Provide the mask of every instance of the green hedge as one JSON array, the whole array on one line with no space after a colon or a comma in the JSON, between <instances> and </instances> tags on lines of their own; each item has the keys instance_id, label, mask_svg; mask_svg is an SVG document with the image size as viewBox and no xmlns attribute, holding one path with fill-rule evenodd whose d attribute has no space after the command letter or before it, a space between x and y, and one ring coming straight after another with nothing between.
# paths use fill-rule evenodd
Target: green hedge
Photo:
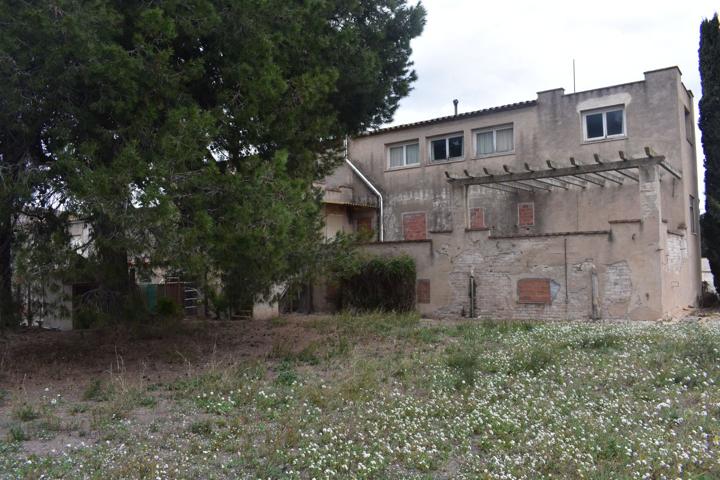
<instances>
[{"instance_id":1,"label":"green hedge","mask_svg":"<svg viewBox=\"0 0 720 480\"><path fill-rule=\"evenodd\" d=\"M416 282L416 269L414 260L406 255L394 257L370 257L360 259L352 273L345 276L340 279L342 301L343 307L363 311L374 311L378 310L404 312L415 310Z\"/></svg>"}]
</instances>

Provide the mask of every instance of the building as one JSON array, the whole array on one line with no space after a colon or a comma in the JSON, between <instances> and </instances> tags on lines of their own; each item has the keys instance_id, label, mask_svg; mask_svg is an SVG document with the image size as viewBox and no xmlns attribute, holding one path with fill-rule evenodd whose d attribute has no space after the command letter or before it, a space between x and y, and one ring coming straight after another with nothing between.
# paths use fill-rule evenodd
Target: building
<instances>
[{"instance_id":1,"label":"building","mask_svg":"<svg viewBox=\"0 0 720 480\"><path fill-rule=\"evenodd\" d=\"M417 299L419 311L430 316L460 315L497 318L550 320L609 319L653 320L678 314L684 308L697 305L701 290L700 247L698 220L698 183L695 148L693 94L682 85L680 69L674 67L646 72L640 81L569 94L560 89L539 92L533 100L371 131L349 141L347 163L324 181L328 230L374 229L378 241L363 248L378 254L406 253L414 257L418 268ZM332 201L342 191L343 201Z\"/></svg>"}]
</instances>

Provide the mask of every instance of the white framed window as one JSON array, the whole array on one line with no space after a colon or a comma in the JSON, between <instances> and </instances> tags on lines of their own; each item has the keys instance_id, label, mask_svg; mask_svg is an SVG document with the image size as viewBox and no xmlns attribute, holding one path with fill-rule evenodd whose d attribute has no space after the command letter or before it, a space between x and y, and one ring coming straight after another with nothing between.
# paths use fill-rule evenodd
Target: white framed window
<instances>
[{"instance_id":1,"label":"white framed window","mask_svg":"<svg viewBox=\"0 0 720 480\"><path fill-rule=\"evenodd\" d=\"M390 168L395 168L414 165L419 165L419 143L417 141L404 144L388 146L388 159Z\"/></svg>"},{"instance_id":2,"label":"white framed window","mask_svg":"<svg viewBox=\"0 0 720 480\"><path fill-rule=\"evenodd\" d=\"M477 157L481 156L504 153L512 153L514 150L514 132L513 125L504 125L475 131L475 153Z\"/></svg>"},{"instance_id":3,"label":"white framed window","mask_svg":"<svg viewBox=\"0 0 720 480\"><path fill-rule=\"evenodd\" d=\"M583 128L585 141L601 140L604 139L622 137L626 135L626 127L625 110L623 106L617 106L598 110L588 111L582 113Z\"/></svg>"},{"instance_id":4,"label":"white framed window","mask_svg":"<svg viewBox=\"0 0 720 480\"><path fill-rule=\"evenodd\" d=\"M430 160L435 162L444 161L462 158L464 154L464 138L462 134L455 134L444 137L432 139L430 141Z\"/></svg>"}]
</instances>

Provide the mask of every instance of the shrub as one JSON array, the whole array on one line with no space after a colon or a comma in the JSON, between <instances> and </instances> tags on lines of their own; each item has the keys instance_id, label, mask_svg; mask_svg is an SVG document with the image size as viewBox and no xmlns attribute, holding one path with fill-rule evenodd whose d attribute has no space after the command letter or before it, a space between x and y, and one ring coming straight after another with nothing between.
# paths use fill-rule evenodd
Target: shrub
<instances>
[{"instance_id":1,"label":"shrub","mask_svg":"<svg viewBox=\"0 0 720 480\"><path fill-rule=\"evenodd\" d=\"M168 297L160 297L157 301L156 311L158 315L162 318L178 318L181 314L181 309L177 302L173 299Z\"/></svg>"},{"instance_id":2,"label":"shrub","mask_svg":"<svg viewBox=\"0 0 720 480\"><path fill-rule=\"evenodd\" d=\"M405 254L397 257L370 257L358 259L358 265L348 274L341 278L341 293L343 307L363 311L393 311L404 312L413 310L415 306L415 294L416 272L414 260Z\"/></svg>"}]
</instances>

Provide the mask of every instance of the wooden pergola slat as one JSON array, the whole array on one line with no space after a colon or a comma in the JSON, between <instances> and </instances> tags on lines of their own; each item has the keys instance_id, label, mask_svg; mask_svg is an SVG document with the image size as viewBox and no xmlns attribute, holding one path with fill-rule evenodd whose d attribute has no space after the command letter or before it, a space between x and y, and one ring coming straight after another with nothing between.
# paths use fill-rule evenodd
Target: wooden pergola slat
<instances>
[{"instance_id":1,"label":"wooden pergola slat","mask_svg":"<svg viewBox=\"0 0 720 480\"><path fill-rule=\"evenodd\" d=\"M639 183L639 176L629 171L645 166L658 165L677 179L682 178L681 174L665 162L665 157L656 154L646 147L645 152L647 156L640 158L629 158L621 151L619 161L603 161L598 155L594 155L595 164L581 164L570 158L571 167L557 167L551 161L547 161L548 169L540 170L533 170L526 163L524 172L513 172L508 166L503 165L504 174L491 174L487 168L483 168L485 175L472 175L465 169L465 178L456 178L445 172L449 182L460 185L484 185L501 184L515 188L521 186L532 189L549 190L553 188L568 189L568 185L574 185L585 189L586 183L590 183L602 186L608 181L624 185L623 178L613 174L618 174Z\"/></svg>"}]
</instances>

